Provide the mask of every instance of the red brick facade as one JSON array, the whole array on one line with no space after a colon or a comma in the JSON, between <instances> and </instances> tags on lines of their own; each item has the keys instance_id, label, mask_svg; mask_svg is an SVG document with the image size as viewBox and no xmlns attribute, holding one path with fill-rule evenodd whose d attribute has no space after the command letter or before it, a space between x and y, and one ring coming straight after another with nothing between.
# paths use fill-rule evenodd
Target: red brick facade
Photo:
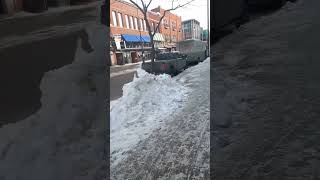
<instances>
[{"instance_id":1,"label":"red brick facade","mask_svg":"<svg viewBox=\"0 0 320 180\"><path fill-rule=\"evenodd\" d=\"M140 29L141 28L141 33L143 35L148 35L148 31L144 29L144 23L142 22L142 29L141 27L141 20L145 19L144 18L142 13L133 5L127 2L119 0L111 0L110 3L110 23L111 35L126 34L130 34L139 35L140 33L139 29ZM138 30L136 27L135 19L137 19ZM113 13L115 13L115 18L113 17L114 15ZM114 23L114 18L116 21L116 23ZM120 16L122 19L119 18L119 14ZM122 22L122 28L121 25L121 20ZM128 25L129 27L126 26Z\"/></svg>"},{"instance_id":2,"label":"red brick facade","mask_svg":"<svg viewBox=\"0 0 320 180\"><path fill-rule=\"evenodd\" d=\"M182 40L181 18L181 17L174 14L170 12L166 12L166 14L162 21L162 25L160 31L163 35L168 43L173 43L178 42ZM162 14L163 16L165 10L163 9L160 6L156 8L151 10L151 11L160 13L162 17Z\"/></svg>"},{"instance_id":3,"label":"red brick facade","mask_svg":"<svg viewBox=\"0 0 320 180\"><path fill-rule=\"evenodd\" d=\"M147 28L146 23L148 21L153 32L158 23L164 10L159 7L148 12L148 20L146 22L144 19L143 13L134 5L128 2L121 0L110 0L110 36L115 38L115 42L116 46L113 51L109 52L112 60L112 64L121 64L135 62L141 60L141 56L149 58L151 47L149 43L141 43L126 41L122 38L126 36L119 36L124 34L133 35L137 35L148 36L148 32ZM154 39L156 39L153 44L158 48L165 48L169 51L175 49L175 43L181 40L182 35L181 28L181 17L168 12L164 18L165 21L171 24L170 26L166 23L161 23L158 33L162 34L163 37L167 37L165 42L156 38L162 35L157 34Z\"/></svg>"},{"instance_id":4,"label":"red brick facade","mask_svg":"<svg viewBox=\"0 0 320 180\"><path fill-rule=\"evenodd\" d=\"M150 26L150 27L152 30L153 31L154 31L159 22L160 18L160 15L156 14L158 13L153 12L149 12L148 14L149 20L148 18ZM159 32L162 30L159 28L158 31Z\"/></svg>"},{"instance_id":5,"label":"red brick facade","mask_svg":"<svg viewBox=\"0 0 320 180\"><path fill-rule=\"evenodd\" d=\"M120 0L110 0L110 19L111 35L124 34L129 34L140 35L140 27L141 29L141 34L144 35L148 35L147 29L144 29L144 22L141 28L140 26L141 21L144 19L143 14L133 4ZM165 38L168 43L174 43L182 40L181 17L174 14L168 11L163 19L159 31ZM157 15L157 13L163 14L164 10L160 7L153 9L148 13L150 25L151 29L155 28L160 19L160 15ZM137 19L138 31L135 25L135 17Z\"/></svg>"}]
</instances>

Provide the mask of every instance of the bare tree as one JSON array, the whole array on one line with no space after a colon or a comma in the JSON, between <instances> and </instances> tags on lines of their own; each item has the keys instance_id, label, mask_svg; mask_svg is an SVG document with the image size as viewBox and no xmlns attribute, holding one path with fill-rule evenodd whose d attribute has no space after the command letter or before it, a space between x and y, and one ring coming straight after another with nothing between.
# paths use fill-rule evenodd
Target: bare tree
<instances>
[{"instance_id":1,"label":"bare tree","mask_svg":"<svg viewBox=\"0 0 320 180\"><path fill-rule=\"evenodd\" d=\"M146 22L146 25L150 39L151 49L151 70L153 73L153 67L155 56L155 50L154 41L153 39L156 33L159 29L161 24L161 22L165 16L167 12L175 10L179 8L181 8L196 0L190 0L187 2L183 4L178 4L177 6L173 6L174 1L178 1L176 0L171 0L172 4L172 7L169 9L164 10L164 11L160 18L159 22L156 26L156 27L153 32L150 25L150 24L148 20L148 9L153 0L148 0L148 2L143 1L145 0L140 0L141 4L142 5L138 5L134 0L128 0L137 7L143 15Z\"/></svg>"}]
</instances>

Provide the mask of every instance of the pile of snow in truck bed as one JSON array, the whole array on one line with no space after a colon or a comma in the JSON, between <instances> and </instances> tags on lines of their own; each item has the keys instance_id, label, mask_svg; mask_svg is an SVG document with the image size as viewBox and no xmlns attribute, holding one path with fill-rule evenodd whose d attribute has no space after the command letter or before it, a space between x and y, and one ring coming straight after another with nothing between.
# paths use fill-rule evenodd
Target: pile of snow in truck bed
<instances>
[{"instance_id":1,"label":"pile of snow in truck bed","mask_svg":"<svg viewBox=\"0 0 320 180\"><path fill-rule=\"evenodd\" d=\"M110 136L111 158L111 165L114 166L125 157L125 153L142 140L148 137L152 131L159 127L171 115L183 106L184 101L187 99L188 92L188 88L183 85L184 84L166 74L158 75L149 74L140 68L137 71L138 77L134 77L133 81L123 86L123 96L110 104Z\"/></svg>"}]
</instances>

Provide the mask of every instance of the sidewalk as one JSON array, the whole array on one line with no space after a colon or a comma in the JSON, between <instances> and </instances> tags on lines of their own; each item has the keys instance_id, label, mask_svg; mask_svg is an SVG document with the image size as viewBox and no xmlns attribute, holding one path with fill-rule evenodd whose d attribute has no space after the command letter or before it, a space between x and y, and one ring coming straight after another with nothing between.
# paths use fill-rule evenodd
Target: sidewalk
<instances>
[{"instance_id":1,"label":"sidewalk","mask_svg":"<svg viewBox=\"0 0 320 180\"><path fill-rule=\"evenodd\" d=\"M141 63L142 65L142 62L137 62L139 63L133 63L121 65L116 65L110 66L110 74L116 73L122 71L124 71L130 69L134 69L138 68Z\"/></svg>"},{"instance_id":2,"label":"sidewalk","mask_svg":"<svg viewBox=\"0 0 320 180\"><path fill-rule=\"evenodd\" d=\"M135 63L130 63L122 65L116 65L110 66L110 73L111 77L118 74L124 74L128 73L133 72L142 64L142 61ZM152 60L145 60L145 62L149 62Z\"/></svg>"}]
</instances>

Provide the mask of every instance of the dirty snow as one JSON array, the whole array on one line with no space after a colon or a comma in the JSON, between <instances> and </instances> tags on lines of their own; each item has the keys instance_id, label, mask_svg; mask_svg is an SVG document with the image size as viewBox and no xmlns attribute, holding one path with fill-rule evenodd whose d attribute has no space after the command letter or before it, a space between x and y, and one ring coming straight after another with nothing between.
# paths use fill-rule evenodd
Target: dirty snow
<instances>
[{"instance_id":1,"label":"dirty snow","mask_svg":"<svg viewBox=\"0 0 320 180\"><path fill-rule=\"evenodd\" d=\"M142 140L149 136L152 131L157 128L170 116L181 107L188 96L188 88L168 75L164 74L156 76L148 73L141 69L137 70L138 77L134 77L133 81L123 86L123 95L120 99L111 102L110 109L111 130L110 131L111 162L113 166L120 160L125 157L125 153Z\"/></svg>"},{"instance_id":2,"label":"dirty snow","mask_svg":"<svg viewBox=\"0 0 320 180\"><path fill-rule=\"evenodd\" d=\"M302 179L320 179L319 152L320 102L319 69L319 47L314 45L320 43L319 33L320 28L319 17L319 10L320 0L298 0L295 4L289 3L280 10L252 21L240 28L240 30L226 37L213 46L215 59L213 66L211 80L214 112L213 117L215 123L225 121L222 126L213 127L214 137L213 141L214 151L211 167L215 180L234 179L279 179L283 180ZM220 145L219 149L215 144Z\"/></svg>"},{"instance_id":3,"label":"dirty snow","mask_svg":"<svg viewBox=\"0 0 320 180\"><path fill-rule=\"evenodd\" d=\"M138 72L139 77L133 81L141 81L139 84L140 91L137 91L137 82L125 87L124 91L130 89L135 91L130 93L130 100L133 102L113 102L112 111L117 107L125 104L126 108L122 109L127 113L120 118L126 117L124 124L116 123L115 126L120 126L128 132L128 128L134 130L130 134L118 133L117 141L111 139L111 153L113 150L112 146L122 146L130 140L135 140L135 143L119 152L127 154L123 156L118 152L110 155L112 159L111 172L111 179L187 179L209 179L209 167L210 123L209 118L210 110L209 106L210 74L210 58L195 66L189 68L174 78L170 78L168 75L155 76L147 74L143 71ZM138 123L132 124L126 127L122 124L128 125L128 121L139 121L143 124L142 120L150 124L143 129ZM149 101L158 104L143 111L141 104ZM145 130L148 134L138 141L138 134L143 134ZM160 112L170 112L172 115L160 114ZM182 101L178 102L171 99L177 99L179 96ZM152 93L154 88L159 93ZM121 157L122 159L115 160L115 157ZM148 117L141 117L141 113ZM127 91L124 96L129 96ZM113 131L110 136L114 136ZM144 79L141 79L141 73ZM141 96L144 92L145 96ZM154 96L155 94L161 97ZM139 127L134 127L135 124Z\"/></svg>"},{"instance_id":4,"label":"dirty snow","mask_svg":"<svg viewBox=\"0 0 320 180\"><path fill-rule=\"evenodd\" d=\"M102 100L105 95L105 51L104 46L106 39L102 38L104 34L108 33L104 27L93 22L85 29L88 33L89 41L94 48L93 53L88 53L81 48L81 39L77 40L77 49L75 53L75 58L73 63L60 68L47 72L42 78L40 87L42 92L41 102L42 106L40 110L24 120L3 126L0 130L0 179L39 179L54 180L58 179L62 180L79 179L103 179L106 175L105 169L107 166L107 162L102 160L105 146L105 109L106 103ZM97 92L91 92L88 83L82 83L92 81L92 85L96 86ZM92 72L92 76L88 78L88 72Z\"/></svg>"}]
</instances>

